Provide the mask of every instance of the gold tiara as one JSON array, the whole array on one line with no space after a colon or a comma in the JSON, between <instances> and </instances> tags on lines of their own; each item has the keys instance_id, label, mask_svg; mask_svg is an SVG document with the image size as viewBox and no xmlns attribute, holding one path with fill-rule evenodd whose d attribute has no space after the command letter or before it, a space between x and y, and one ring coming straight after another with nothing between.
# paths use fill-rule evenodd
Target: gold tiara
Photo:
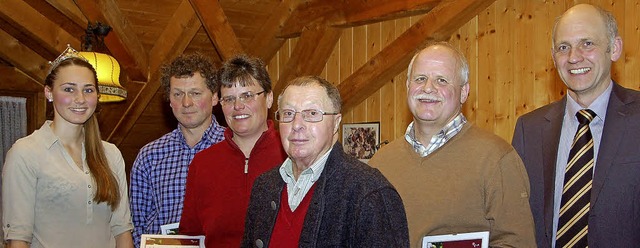
<instances>
[{"instance_id":1,"label":"gold tiara","mask_svg":"<svg viewBox=\"0 0 640 248\"><path fill-rule=\"evenodd\" d=\"M73 58L77 58L82 60L86 62L88 62L88 60L82 56L79 52L71 47L70 44L67 44L67 48L53 61L48 62L51 66L47 74L49 74L62 62L68 59Z\"/></svg>"}]
</instances>

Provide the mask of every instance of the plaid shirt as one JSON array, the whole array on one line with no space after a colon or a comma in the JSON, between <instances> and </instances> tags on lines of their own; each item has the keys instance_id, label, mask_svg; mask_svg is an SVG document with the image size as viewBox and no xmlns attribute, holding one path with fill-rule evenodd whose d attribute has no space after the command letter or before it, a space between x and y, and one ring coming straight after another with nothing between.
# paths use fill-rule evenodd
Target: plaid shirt
<instances>
[{"instance_id":1,"label":"plaid shirt","mask_svg":"<svg viewBox=\"0 0 640 248\"><path fill-rule=\"evenodd\" d=\"M446 142L459 133L462 128L467 121L461 112L453 120L443 127L443 129L432 137L429 144L425 146L418 141L415 137L415 132L413 128L414 122L411 122L408 127L405 134L405 139L414 149L421 157L425 157L444 145Z\"/></svg>"},{"instance_id":2,"label":"plaid shirt","mask_svg":"<svg viewBox=\"0 0 640 248\"><path fill-rule=\"evenodd\" d=\"M131 170L130 191L130 199L132 218L134 226L133 234L135 247L139 247L141 234L159 234L161 225L179 222L182 213L188 167L195 154L224 139L223 135L225 128L219 125L214 117L212 123L203 135L202 139L192 148L188 146L182 132L178 128L143 147L140 151Z\"/></svg>"}]
</instances>

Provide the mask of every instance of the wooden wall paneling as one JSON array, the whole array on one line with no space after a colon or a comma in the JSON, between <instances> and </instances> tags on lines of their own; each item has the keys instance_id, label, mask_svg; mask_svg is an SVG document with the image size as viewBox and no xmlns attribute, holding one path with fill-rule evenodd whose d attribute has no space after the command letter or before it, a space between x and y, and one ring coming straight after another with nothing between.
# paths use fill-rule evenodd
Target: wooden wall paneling
<instances>
[{"instance_id":1,"label":"wooden wall paneling","mask_svg":"<svg viewBox=\"0 0 640 248\"><path fill-rule=\"evenodd\" d=\"M274 88L273 87L277 82L279 75L278 70L279 72L279 66L278 68L279 60L279 54L280 53L276 52L269 61L262 61L265 63L267 71L269 75L272 82L272 89ZM277 107L277 95L274 95L274 107Z\"/></svg>"},{"instance_id":2,"label":"wooden wall paneling","mask_svg":"<svg viewBox=\"0 0 640 248\"><path fill-rule=\"evenodd\" d=\"M532 93L533 97L532 102L532 106L525 108L521 115L531 111L547 103L551 100L550 91L554 89L549 87L553 85L553 74L556 73L553 63L551 48L552 50L551 39L552 28L554 21L554 13L550 13L551 9L549 9L548 4L536 4L534 14L535 24L533 28L533 44L536 44L532 49L533 56L530 60L534 73L534 78L532 82ZM546 47L540 44L546 44L548 45Z\"/></svg>"},{"instance_id":3,"label":"wooden wall paneling","mask_svg":"<svg viewBox=\"0 0 640 248\"><path fill-rule=\"evenodd\" d=\"M478 62L477 64L478 56L477 52L478 50L478 17L475 17L463 26L451 37L450 42L458 47L467 59L469 66L469 86L470 88L467 100L462 107L462 112L469 121L472 121L476 119L478 83Z\"/></svg>"},{"instance_id":4,"label":"wooden wall paneling","mask_svg":"<svg viewBox=\"0 0 640 248\"><path fill-rule=\"evenodd\" d=\"M616 79L620 83L624 82L626 86L637 90L640 89L640 70L637 69L640 68L640 19L636 13L640 13L640 1L636 0L627 0L625 3L624 17L616 16L620 22L624 22L626 28L619 31L623 37L623 51L624 57L620 59L625 61L624 74Z\"/></svg>"},{"instance_id":5,"label":"wooden wall paneling","mask_svg":"<svg viewBox=\"0 0 640 248\"><path fill-rule=\"evenodd\" d=\"M565 89L557 73L553 62L552 53L552 30L555 22L555 18L561 14L566 10L565 6L565 2L549 2L536 7L536 16L538 16L534 29L534 41L536 45L534 51L535 57L530 61L533 61L533 65L536 70L534 78L534 106L529 111L536 109L544 105L554 101L560 98L564 95Z\"/></svg>"},{"instance_id":6,"label":"wooden wall paneling","mask_svg":"<svg viewBox=\"0 0 640 248\"><path fill-rule=\"evenodd\" d=\"M380 103L380 115L379 119L380 123L380 141L388 140L391 141L395 139L395 119L394 115L395 111L395 103L396 99L395 94L395 84L397 84L396 79L391 79L379 90L381 102ZM395 31L395 20L381 22L381 30L380 47L385 47L389 44L396 38Z\"/></svg>"},{"instance_id":7,"label":"wooden wall paneling","mask_svg":"<svg viewBox=\"0 0 640 248\"><path fill-rule=\"evenodd\" d=\"M514 24L516 21L514 7L514 0L503 0L495 2L496 8L496 20L495 24L496 36L500 38L496 41L494 46L495 56L495 72L494 76L496 84L494 88L495 92L494 107L493 111L494 121L493 127L494 133L506 140L511 140L512 132L511 127L513 127L511 121L514 117L515 113L514 102L514 86L513 77L516 70L513 68L518 66L513 55L514 51L521 48L516 47L517 38L514 35Z\"/></svg>"},{"instance_id":8,"label":"wooden wall paneling","mask_svg":"<svg viewBox=\"0 0 640 248\"><path fill-rule=\"evenodd\" d=\"M536 34L532 32L535 25L533 19L537 17L533 12L534 2L530 1L515 1L514 5L516 17L514 30L513 30L515 38L514 63L515 70L513 75L514 87L514 99L515 115L512 120L512 126L515 126L515 122L517 117L532 110L533 104L534 85L531 83L534 79L534 71L531 65L532 59L537 59L532 51L534 46L536 45L533 41ZM512 137L513 133L508 137Z\"/></svg>"},{"instance_id":9,"label":"wooden wall paneling","mask_svg":"<svg viewBox=\"0 0 640 248\"><path fill-rule=\"evenodd\" d=\"M280 78L283 74L284 68L286 68L287 63L293 50L293 47L295 47L294 40L290 39L288 39L280 49L278 53L278 77L276 78L272 78L272 81L274 89L276 85L280 82ZM288 82L284 82L282 83L286 83Z\"/></svg>"},{"instance_id":10,"label":"wooden wall paneling","mask_svg":"<svg viewBox=\"0 0 640 248\"><path fill-rule=\"evenodd\" d=\"M368 60L367 53L368 40L367 33L368 25L361 26L353 27L353 42L352 46L353 52L353 58L352 71L356 69L353 68L360 68ZM351 110L353 117L352 122L357 123L361 122L365 122L367 117L367 101L365 100L358 104Z\"/></svg>"},{"instance_id":11,"label":"wooden wall paneling","mask_svg":"<svg viewBox=\"0 0 640 248\"><path fill-rule=\"evenodd\" d=\"M340 68L339 72L340 76L340 81L338 82L343 82L353 71L353 51L354 33L353 28L344 28L339 42L340 50ZM342 111L342 123L353 123L353 109L348 111Z\"/></svg>"},{"instance_id":12,"label":"wooden wall paneling","mask_svg":"<svg viewBox=\"0 0 640 248\"><path fill-rule=\"evenodd\" d=\"M394 77L395 79L395 109L394 113L395 117L395 132L394 137L398 138L403 136L408 125L412 120L413 116L408 108L407 101L407 93L406 82L407 78L406 75L407 71L405 68L401 73ZM400 36L403 33L411 26L410 21L410 17L405 18L397 19L395 23L395 32L396 38Z\"/></svg>"},{"instance_id":13,"label":"wooden wall paneling","mask_svg":"<svg viewBox=\"0 0 640 248\"><path fill-rule=\"evenodd\" d=\"M375 23L367 25L367 50L366 52L367 56L365 60L368 61L376 54L380 51L381 39L381 23ZM368 97L366 101L367 110L366 117L366 121L370 122L373 121L379 121L381 115L380 110L381 104L380 89Z\"/></svg>"},{"instance_id":14,"label":"wooden wall paneling","mask_svg":"<svg viewBox=\"0 0 640 248\"><path fill-rule=\"evenodd\" d=\"M320 76L324 78L334 85L340 84L340 57L341 45L339 41L335 47L335 48L329 57L326 64L324 69Z\"/></svg>"},{"instance_id":15,"label":"wooden wall paneling","mask_svg":"<svg viewBox=\"0 0 640 248\"><path fill-rule=\"evenodd\" d=\"M493 132L494 122L494 116L493 114L496 79L496 73L494 44L503 37L496 37L496 29L495 25L496 19L496 5L503 0L498 0L479 15L479 31L478 29L479 36L478 79L477 106L476 117L475 121L476 125L489 131Z\"/></svg>"}]
</instances>

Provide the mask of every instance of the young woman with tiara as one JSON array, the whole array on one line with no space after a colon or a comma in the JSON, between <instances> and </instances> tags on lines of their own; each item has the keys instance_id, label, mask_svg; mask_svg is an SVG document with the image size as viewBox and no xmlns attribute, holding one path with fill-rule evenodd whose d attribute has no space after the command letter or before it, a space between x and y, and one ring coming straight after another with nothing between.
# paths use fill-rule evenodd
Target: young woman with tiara
<instances>
[{"instance_id":1,"label":"young woman with tiara","mask_svg":"<svg viewBox=\"0 0 640 248\"><path fill-rule=\"evenodd\" d=\"M32 134L17 141L7 153L2 177L3 225L5 243L10 247L133 247L131 232L132 227L127 194L127 185L124 161L120 152L115 145L101 140L97 118L94 113L98 104L99 95L96 72L90 64L72 48L68 47L54 62L45 80L44 92L48 102L53 103L54 115L53 121L48 121Z\"/></svg>"}]
</instances>

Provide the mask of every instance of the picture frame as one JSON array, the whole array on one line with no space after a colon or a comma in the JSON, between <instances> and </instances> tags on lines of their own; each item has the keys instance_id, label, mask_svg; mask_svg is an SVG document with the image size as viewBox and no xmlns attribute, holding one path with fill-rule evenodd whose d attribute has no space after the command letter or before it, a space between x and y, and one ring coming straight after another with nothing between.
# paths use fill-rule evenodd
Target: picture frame
<instances>
[{"instance_id":1,"label":"picture frame","mask_svg":"<svg viewBox=\"0 0 640 248\"><path fill-rule=\"evenodd\" d=\"M205 236L203 235L194 236L182 235L170 235L148 234L142 234L141 237L140 248L205 248Z\"/></svg>"},{"instance_id":2,"label":"picture frame","mask_svg":"<svg viewBox=\"0 0 640 248\"><path fill-rule=\"evenodd\" d=\"M466 233L448 234L442 235L424 236L422 243L422 248L489 248L489 231L483 231L481 232L472 232Z\"/></svg>"},{"instance_id":3,"label":"picture frame","mask_svg":"<svg viewBox=\"0 0 640 248\"><path fill-rule=\"evenodd\" d=\"M379 147L380 141L380 122L368 122L366 123L345 123L342 127L342 143L345 153L353 156L366 163L375 153Z\"/></svg>"}]
</instances>

